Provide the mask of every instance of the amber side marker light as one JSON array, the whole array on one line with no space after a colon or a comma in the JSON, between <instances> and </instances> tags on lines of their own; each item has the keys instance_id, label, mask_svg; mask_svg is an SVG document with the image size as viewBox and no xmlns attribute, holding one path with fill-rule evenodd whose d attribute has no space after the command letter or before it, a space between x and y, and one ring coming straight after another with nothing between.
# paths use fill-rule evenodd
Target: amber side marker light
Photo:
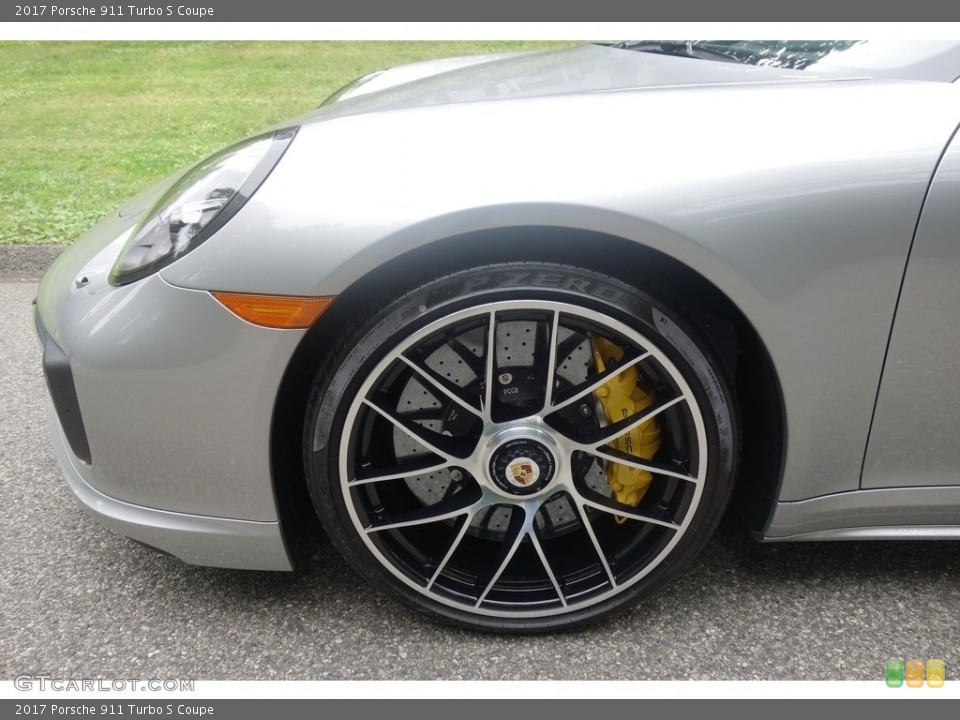
<instances>
[{"instance_id":1,"label":"amber side marker light","mask_svg":"<svg viewBox=\"0 0 960 720\"><path fill-rule=\"evenodd\" d=\"M292 329L302 329L309 328L333 302L334 297L300 297L242 294L222 292L212 292L213 297L239 317L253 324L269 328Z\"/></svg>"}]
</instances>

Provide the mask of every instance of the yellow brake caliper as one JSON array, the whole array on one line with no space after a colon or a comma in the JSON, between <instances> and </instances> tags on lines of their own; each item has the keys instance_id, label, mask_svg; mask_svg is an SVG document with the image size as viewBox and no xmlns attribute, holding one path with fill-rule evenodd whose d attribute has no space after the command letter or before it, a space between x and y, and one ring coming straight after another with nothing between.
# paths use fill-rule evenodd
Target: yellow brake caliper
<instances>
[{"instance_id":1,"label":"yellow brake caliper","mask_svg":"<svg viewBox=\"0 0 960 720\"><path fill-rule=\"evenodd\" d=\"M654 404L655 394L645 389L639 382L638 370L635 365L613 376L595 391L595 395L602 409L606 422L612 424L631 417ZM605 467L608 483L617 501L636 508L652 481L652 474L648 471L631 467L612 461L607 461ZM661 434L656 418L652 418L614 440L609 445L617 450L641 459L650 460L660 448ZM601 336L589 333L596 370L600 373L604 372L607 363L618 362L623 358L623 349ZM621 523L627 521L625 517L616 515L616 522Z\"/></svg>"}]
</instances>

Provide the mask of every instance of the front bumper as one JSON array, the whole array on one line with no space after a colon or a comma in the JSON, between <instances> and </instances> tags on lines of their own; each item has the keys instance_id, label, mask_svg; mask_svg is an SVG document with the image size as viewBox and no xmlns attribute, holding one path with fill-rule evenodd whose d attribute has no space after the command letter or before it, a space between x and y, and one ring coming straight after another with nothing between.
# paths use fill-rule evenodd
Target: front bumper
<instances>
[{"instance_id":1,"label":"front bumper","mask_svg":"<svg viewBox=\"0 0 960 720\"><path fill-rule=\"evenodd\" d=\"M134 219L112 217L59 257L41 282L36 309L37 332L44 346L44 371L51 394L51 428L57 456L69 486L87 511L113 530L194 564L249 569L291 570L277 506L270 460L271 419L285 369L304 332L255 327L237 318L206 292L174 287L157 274L123 287L110 286L107 276Z\"/></svg>"},{"instance_id":2,"label":"front bumper","mask_svg":"<svg viewBox=\"0 0 960 720\"><path fill-rule=\"evenodd\" d=\"M171 512L137 505L112 498L96 490L91 483L91 466L79 461L69 447L52 404L49 413L52 439L56 457L69 487L86 511L103 525L123 535L189 563L197 565L255 570L292 570L293 566L283 539L279 522L255 522Z\"/></svg>"}]
</instances>

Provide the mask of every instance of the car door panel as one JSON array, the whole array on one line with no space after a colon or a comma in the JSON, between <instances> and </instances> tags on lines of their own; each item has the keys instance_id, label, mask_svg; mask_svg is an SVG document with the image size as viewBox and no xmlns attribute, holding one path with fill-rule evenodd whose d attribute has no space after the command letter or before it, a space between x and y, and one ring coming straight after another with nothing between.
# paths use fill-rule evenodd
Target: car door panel
<instances>
[{"instance_id":1,"label":"car door panel","mask_svg":"<svg viewBox=\"0 0 960 720\"><path fill-rule=\"evenodd\" d=\"M960 225L960 140L955 137L944 155L936 173L924 205L905 275L889 345L862 475L862 488L960 485L960 335L960 243L957 236Z\"/></svg>"}]
</instances>

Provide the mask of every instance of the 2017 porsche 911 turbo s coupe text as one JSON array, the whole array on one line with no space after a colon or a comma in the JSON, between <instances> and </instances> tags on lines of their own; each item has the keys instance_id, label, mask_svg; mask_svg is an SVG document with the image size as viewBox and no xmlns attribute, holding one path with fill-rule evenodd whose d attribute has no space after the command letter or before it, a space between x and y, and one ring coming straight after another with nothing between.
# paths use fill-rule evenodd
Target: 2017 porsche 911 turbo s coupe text
<instances>
[{"instance_id":1,"label":"2017 porsche 911 turbo s coupe text","mask_svg":"<svg viewBox=\"0 0 960 720\"><path fill-rule=\"evenodd\" d=\"M41 284L36 309L56 452L70 488L90 513L118 532L194 564L288 571L314 511L334 544L364 579L434 618L470 628L523 632L575 626L626 607L682 569L702 547L728 507L737 509L763 541L960 537L957 351L960 202L960 87L960 46L951 43L678 41L588 45L550 52L429 61L372 74L341 90L314 112L223 150L130 201L59 257Z\"/></svg>"}]
</instances>

